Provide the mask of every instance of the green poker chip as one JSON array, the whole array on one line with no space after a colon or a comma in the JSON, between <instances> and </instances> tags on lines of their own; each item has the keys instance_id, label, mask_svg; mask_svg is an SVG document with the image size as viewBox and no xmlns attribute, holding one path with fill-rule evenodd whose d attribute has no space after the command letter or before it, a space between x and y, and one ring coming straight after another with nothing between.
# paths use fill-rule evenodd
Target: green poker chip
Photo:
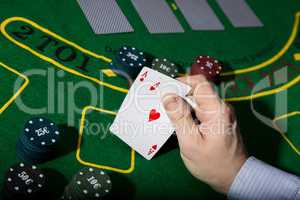
<instances>
[{"instance_id":1,"label":"green poker chip","mask_svg":"<svg viewBox=\"0 0 300 200\"><path fill-rule=\"evenodd\" d=\"M152 65L152 69L153 69L164 74L173 78L177 77L178 71L177 67L176 65L165 58L157 58L153 60Z\"/></svg>"}]
</instances>

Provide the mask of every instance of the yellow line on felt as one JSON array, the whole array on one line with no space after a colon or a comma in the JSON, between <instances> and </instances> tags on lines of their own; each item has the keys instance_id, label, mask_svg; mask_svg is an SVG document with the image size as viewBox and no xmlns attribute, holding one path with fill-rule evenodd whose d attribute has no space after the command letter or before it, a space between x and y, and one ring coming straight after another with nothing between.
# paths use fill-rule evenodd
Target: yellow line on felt
<instances>
[{"instance_id":1,"label":"yellow line on felt","mask_svg":"<svg viewBox=\"0 0 300 200\"><path fill-rule=\"evenodd\" d=\"M231 72L228 72L228 74L223 74L223 76L235 74L240 74L253 71L256 71L265 67L271 64L277 60L286 53L295 39L297 35L298 27L299 29L299 24L300 12L295 13L295 20L291 35L290 36L287 43L286 44L277 54L270 59L258 65L240 70L236 70ZM237 101L241 101L250 100L278 93L282 91L286 90L296 84L300 81L300 75L298 75L298 76L289 82L279 87L269 90L268 90L247 96L237 97L226 98L225 101L232 102Z\"/></svg>"},{"instance_id":2,"label":"yellow line on felt","mask_svg":"<svg viewBox=\"0 0 300 200\"><path fill-rule=\"evenodd\" d=\"M27 23L40 30L64 42L69 45L74 47L85 53L90 55L96 58L107 62L111 62L111 59L105 57L101 55L96 54L83 48L76 44L67 40L56 34L40 26L34 22L30 20L20 17L13 17L5 20L0 24L0 29L3 35L9 40L18 46L26 50L45 61L50 63L64 70L73 74L87 79L109 88L127 94L128 90L99 80L95 78L85 75L67 67L54 60L39 53L35 51L29 47L17 41L13 38L6 32L5 27L10 23L16 21L21 21ZM107 166L103 166L88 162L81 160L79 153L76 157L79 162L85 165L98 168L115 171L121 173L131 173L134 169L134 161L135 155L132 149L131 156L131 165L129 169L125 170L115 168ZM28 83L28 80L26 76L26 82L14 96L5 106L6 109L17 96L18 96ZM80 147L76 153L80 152ZM81 141L81 136L79 138Z\"/></svg>"},{"instance_id":3,"label":"yellow line on felt","mask_svg":"<svg viewBox=\"0 0 300 200\"><path fill-rule=\"evenodd\" d=\"M25 80L25 81L22 85L12 97L0 108L0 114L2 114L13 102L22 92L25 89L29 82L29 79L27 77L16 70L8 66L3 63L0 62L0 66L4 68L17 75Z\"/></svg>"},{"instance_id":4,"label":"yellow line on felt","mask_svg":"<svg viewBox=\"0 0 300 200\"><path fill-rule=\"evenodd\" d=\"M295 19L293 27L292 32L287 42L281 50L275 55L271 58L261 63L250 67L246 67L243 69L235 70L223 73L220 75L225 76L241 74L249 72L256 71L265 67L273 63L277 60L284 55L284 54L290 47L295 39L297 35L299 24L300 11L295 14Z\"/></svg>"},{"instance_id":5,"label":"yellow line on felt","mask_svg":"<svg viewBox=\"0 0 300 200\"><path fill-rule=\"evenodd\" d=\"M230 102L241 101L246 100L250 100L265 96L266 96L278 93L282 91L286 90L296 84L300 81L300 75L298 75L298 76L289 82L281 86L280 87L265 91L261 92L251 95L247 96L239 97L226 98L225 101Z\"/></svg>"},{"instance_id":6,"label":"yellow line on felt","mask_svg":"<svg viewBox=\"0 0 300 200\"><path fill-rule=\"evenodd\" d=\"M273 121L273 125L274 127L281 135L288 144L293 151L300 156L300 151L296 146L288 137L280 128L276 123L279 119L280 120L291 117L296 115L300 115L300 111L293 111L293 112L279 116L274 118Z\"/></svg>"},{"instance_id":7,"label":"yellow line on felt","mask_svg":"<svg viewBox=\"0 0 300 200\"><path fill-rule=\"evenodd\" d=\"M15 40L10 36L9 36L5 30L5 26L9 23L15 21L22 21L28 23L37 28L61 40L66 43L71 45L88 54L100 59L104 56L98 55L83 48L78 45L67 40L29 20L21 17L14 17L6 19L2 22L1 27L1 31L4 35L6 37L11 41L21 47L27 50L46 61L51 63L69 72L93 81L117 91L124 92L122 93L127 93L128 91L127 89L118 87L108 83L103 82L95 78L87 76L69 68L64 66L52 59L42 55L33 50L27 46ZM292 33L283 49L272 58L258 65L247 68L241 70L237 70L227 73L238 74L255 71L262 68L271 63L274 62L282 56L288 49L292 43L296 36L299 24L299 20L300 12L295 13L295 20L293 29ZM286 84L280 87L265 91L254 94L247 96L226 98L225 101L231 102L234 101L242 101L249 100L265 96L274 94L286 89L294 85L299 82L300 78L299 76L294 79Z\"/></svg>"},{"instance_id":8,"label":"yellow line on felt","mask_svg":"<svg viewBox=\"0 0 300 200\"><path fill-rule=\"evenodd\" d=\"M80 127L78 141L77 145L76 158L80 163L85 165L88 166L97 168L116 172L126 174L133 172L135 167L135 152L132 148L131 153L130 165L128 169L122 169L109 166L101 165L98 164L85 161L80 157L81 147L82 140L84 131L84 126L86 114L88 110L94 110L103 113L116 116L114 115L118 114L116 113L115 112L91 106L87 106L83 109L81 118Z\"/></svg>"},{"instance_id":9,"label":"yellow line on felt","mask_svg":"<svg viewBox=\"0 0 300 200\"><path fill-rule=\"evenodd\" d=\"M6 32L5 27L10 23L16 21L21 21L29 24L43 32L48 34L55 38L60 40L65 43L85 53L98 59L100 59L106 62L111 62L111 59L105 57L101 55L99 55L81 47L73 42L69 41L45 28L44 28L32 21L21 17L12 17L3 21L0 26L0 29L3 35L9 40L18 46L26 50L45 61L50 63L68 72L92 81L109 88L123 93L127 93L128 91L127 89L116 86L109 83L107 83L93 77L88 76L68 67L67 67L51 58L50 58L39 53L28 46L19 42L12 37Z\"/></svg>"},{"instance_id":10,"label":"yellow line on felt","mask_svg":"<svg viewBox=\"0 0 300 200\"><path fill-rule=\"evenodd\" d=\"M175 3L171 3L171 6L174 11L176 11L178 9L176 4Z\"/></svg>"},{"instance_id":11,"label":"yellow line on felt","mask_svg":"<svg viewBox=\"0 0 300 200\"><path fill-rule=\"evenodd\" d=\"M294 53L294 60L299 61L300 61L300 53L296 53L295 55Z\"/></svg>"},{"instance_id":12,"label":"yellow line on felt","mask_svg":"<svg viewBox=\"0 0 300 200\"><path fill-rule=\"evenodd\" d=\"M33 50L29 47L15 40L10 36L8 34L5 29L5 26L11 22L16 21L22 21L28 23L37 28L43 31L80 50L96 58L103 59L108 62L112 60L108 59L105 59L105 57L94 53L87 50L77 45L40 26L32 21L24 18L18 17L14 17L6 19L2 22L1 27L1 31L4 36L11 41L22 48L26 49L33 54L48 62L53 64L69 72L82 77L93 81L117 91L122 92L127 94L128 90L123 88L106 83L92 77L87 76L69 68L64 66L52 59L40 54ZM292 32L286 44L276 55L260 64L245 68L245 69L236 70L229 72L223 73L222 76L234 75L246 73L256 71L265 67L271 64L277 60L286 53L295 39L297 34L297 31L299 26L299 22L300 12L295 13L295 19L293 27ZM297 76L296 78L286 84L274 89L269 90L257 93L252 95L239 97L226 98L225 101L239 101L250 100L261 97L274 94L280 92L289 88L296 84L300 81L300 76ZM294 55L295 60L300 59L299 53ZM286 141L290 144L287 139L283 136Z\"/></svg>"},{"instance_id":13,"label":"yellow line on felt","mask_svg":"<svg viewBox=\"0 0 300 200\"><path fill-rule=\"evenodd\" d=\"M116 77L117 75L113 70L109 69L105 69L101 70L102 72L103 73L107 76L110 77Z\"/></svg>"}]
</instances>

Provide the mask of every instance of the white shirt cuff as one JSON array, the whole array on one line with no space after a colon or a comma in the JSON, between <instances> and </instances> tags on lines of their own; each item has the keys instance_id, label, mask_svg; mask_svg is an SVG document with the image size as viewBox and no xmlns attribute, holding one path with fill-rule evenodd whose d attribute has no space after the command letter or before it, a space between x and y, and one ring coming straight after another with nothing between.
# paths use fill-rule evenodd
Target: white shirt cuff
<instances>
[{"instance_id":1,"label":"white shirt cuff","mask_svg":"<svg viewBox=\"0 0 300 200\"><path fill-rule=\"evenodd\" d=\"M228 194L228 198L231 200L300 200L300 181L299 177L290 174L273 167L251 156L245 163L240 170L233 183Z\"/></svg>"}]
</instances>

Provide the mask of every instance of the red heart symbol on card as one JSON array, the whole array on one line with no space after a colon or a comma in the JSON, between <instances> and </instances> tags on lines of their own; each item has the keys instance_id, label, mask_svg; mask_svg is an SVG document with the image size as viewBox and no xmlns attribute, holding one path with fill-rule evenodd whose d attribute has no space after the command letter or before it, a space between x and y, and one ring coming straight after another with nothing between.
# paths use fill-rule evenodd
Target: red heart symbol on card
<instances>
[{"instance_id":1,"label":"red heart symbol on card","mask_svg":"<svg viewBox=\"0 0 300 200\"><path fill-rule=\"evenodd\" d=\"M149 90L150 88L150 91L156 90L160 85L160 82L156 82L154 85L150 86Z\"/></svg>"},{"instance_id":2,"label":"red heart symbol on card","mask_svg":"<svg viewBox=\"0 0 300 200\"><path fill-rule=\"evenodd\" d=\"M158 149L157 148L157 145L153 145L151 148L154 150Z\"/></svg>"},{"instance_id":3,"label":"red heart symbol on card","mask_svg":"<svg viewBox=\"0 0 300 200\"><path fill-rule=\"evenodd\" d=\"M149 122L156 120L160 118L160 113L155 110L157 109L153 109L150 111L149 118Z\"/></svg>"},{"instance_id":4,"label":"red heart symbol on card","mask_svg":"<svg viewBox=\"0 0 300 200\"><path fill-rule=\"evenodd\" d=\"M140 78L140 81L144 81L144 78Z\"/></svg>"},{"instance_id":5,"label":"red heart symbol on card","mask_svg":"<svg viewBox=\"0 0 300 200\"><path fill-rule=\"evenodd\" d=\"M148 154L149 155L156 151L157 149L157 145L154 145L149 149Z\"/></svg>"},{"instance_id":6,"label":"red heart symbol on card","mask_svg":"<svg viewBox=\"0 0 300 200\"><path fill-rule=\"evenodd\" d=\"M151 86L150 89L152 91L156 89L154 86Z\"/></svg>"}]
</instances>

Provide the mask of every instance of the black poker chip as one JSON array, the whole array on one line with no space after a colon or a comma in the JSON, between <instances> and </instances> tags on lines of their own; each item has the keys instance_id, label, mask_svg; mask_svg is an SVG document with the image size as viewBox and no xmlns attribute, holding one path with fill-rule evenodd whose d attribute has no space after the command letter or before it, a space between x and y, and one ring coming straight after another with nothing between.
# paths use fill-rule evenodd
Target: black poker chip
<instances>
[{"instance_id":1,"label":"black poker chip","mask_svg":"<svg viewBox=\"0 0 300 200\"><path fill-rule=\"evenodd\" d=\"M23 163L19 163L9 168L5 175L4 194L7 199L35 199L40 195L41 195L45 188L46 181L46 177L45 176L40 169L38 169L35 165L31 165Z\"/></svg>"},{"instance_id":2,"label":"black poker chip","mask_svg":"<svg viewBox=\"0 0 300 200\"><path fill-rule=\"evenodd\" d=\"M39 117L30 119L26 122L20 136L16 146L17 150L17 156L23 161L34 164L35 163L40 163L46 161L50 159L54 156L56 147L60 138L60 133L59 129L56 124L52 121L43 117Z\"/></svg>"},{"instance_id":3,"label":"black poker chip","mask_svg":"<svg viewBox=\"0 0 300 200\"><path fill-rule=\"evenodd\" d=\"M165 58L157 58L153 60L152 65L152 69L153 69L166 75L173 78L177 77L178 73L178 69L176 65Z\"/></svg>"},{"instance_id":4,"label":"black poker chip","mask_svg":"<svg viewBox=\"0 0 300 200\"><path fill-rule=\"evenodd\" d=\"M128 74L129 77L134 80L139 73L142 69L143 67L148 66L149 66L150 60L146 54L146 53L134 47L128 46L122 46L117 52L113 61L109 64L111 68L117 72L117 73L120 72Z\"/></svg>"},{"instance_id":5,"label":"black poker chip","mask_svg":"<svg viewBox=\"0 0 300 200\"><path fill-rule=\"evenodd\" d=\"M73 177L73 179L72 180L65 189L64 195L63 195L62 199L100 199L105 196L109 194L112 188L112 183L110 178L104 171L95 169L93 168L85 168L81 170Z\"/></svg>"}]
</instances>

